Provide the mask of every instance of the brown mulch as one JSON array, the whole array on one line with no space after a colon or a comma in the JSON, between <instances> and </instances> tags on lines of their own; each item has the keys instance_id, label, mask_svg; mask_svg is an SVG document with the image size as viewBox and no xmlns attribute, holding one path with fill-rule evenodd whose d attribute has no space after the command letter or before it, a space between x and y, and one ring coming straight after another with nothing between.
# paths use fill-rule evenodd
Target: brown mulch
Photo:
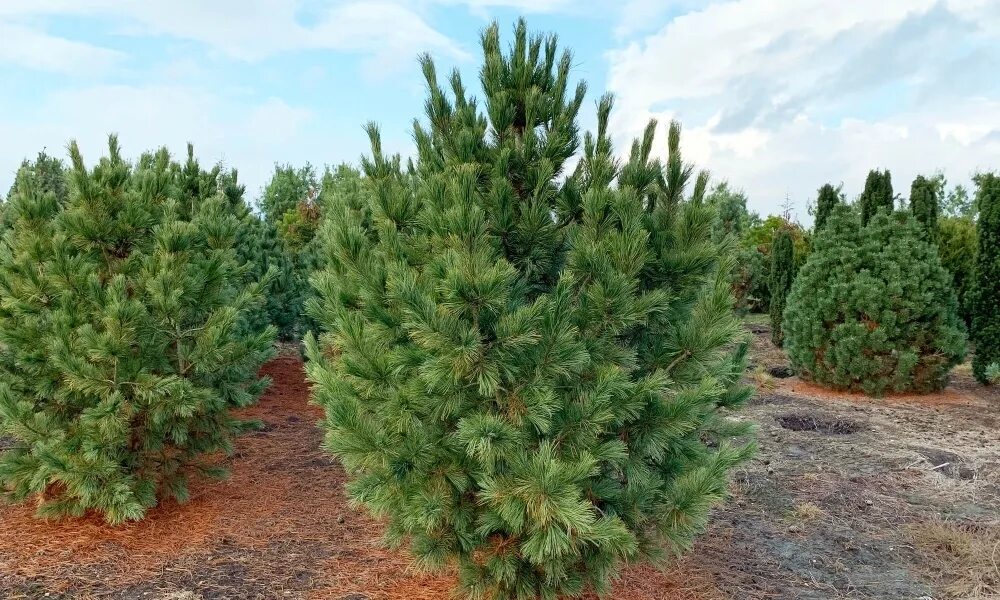
<instances>
[{"instance_id":1,"label":"brown mulch","mask_svg":"<svg viewBox=\"0 0 1000 600\"><path fill-rule=\"evenodd\" d=\"M316 425L322 411L308 403L309 392L298 356L283 356L267 364L263 371L274 383L257 405L242 412L242 416L263 420L265 428L239 439L235 455L226 461L232 475L226 481L198 481L192 485L191 500L181 506L170 501L150 511L143 521L114 528L96 516L56 522L37 520L30 505L0 506L0 598L62 597L67 598L345 598L375 600L425 600L451 597L455 577L416 572L405 552L384 549L380 542L382 525L350 506L344 494L345 474L320 448L322 436ZM680 563L664 573L646 565L628 568L610 596L622 600L713 600L721 597L709 572Z\"/></svg>"},{"instance_id":2,"label":"brown mulch","mask_svg":"<svg viewBox=\"0 0 1000 600\"><path fill-rule=\"evenodd\" d=\"M803 395L819 399L828 399L863 404L880 403L886 405L908 405L934 407L965 406L988 407L982 391L966 389L953 385L937 392L925 394L901 393L890 393L877 398L862 393L834 390L794 377L776 381L776 390L784 392Z\"/></svg>"}]
</instances>

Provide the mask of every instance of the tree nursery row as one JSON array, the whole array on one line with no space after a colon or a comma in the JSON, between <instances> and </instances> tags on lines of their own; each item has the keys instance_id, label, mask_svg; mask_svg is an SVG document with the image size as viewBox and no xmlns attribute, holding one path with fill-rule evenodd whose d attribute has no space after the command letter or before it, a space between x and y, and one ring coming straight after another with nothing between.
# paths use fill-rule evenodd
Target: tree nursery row
<instances>
[{"instance_id":1,"label":"tree nursery row","mask_svg":"<svg viewBox=\"0 0 1000 600\"><path fill-rule=\"evenodd\" d=\"M742 313L769 312L774 343L784 347L799 378L830 388L879 395L943 389L952 368L970 356L975 376L984 386L1000 383L1000 176L983 172L970 192L932 174L914 180L907 198L894 194L889 171L872 171L856 201L829 183L819 189L811 229L782 216L760 217L748 211L743 194L683 160L680 125L651 123L630 148L613 148L608 128L613 98L596 100L596 131L580 131L580 116L592 106L554 36L531 35L522 21L507 47L494 24L482 36L481 94L472 95L457 71L442 77L429 56L420 60L427 86L426 112L414 127L415 152L409 160L383 152L378 126L366 126L372 148L355 169L278 166L258 202L251 202L235 171L155 149L129 161L114 136L96 163L71 142L67 161L44 154L24 163L0 211L0 439L0 491L7 502L36 502L39 518L68 519L96 512L113 525L140 519L161 502L186 500L192 478L225 476L218 463L240 434L260 426L230 412L255 402L270 382L258 374L280 340L302 343L313 402L324 409L325 448L347 471L349 496L384 521L389 542L405 545L420 569L456 568L461 592L471 598L553 598L605 591L626 562L664 560L685 553L727 493L730 472L756 451L752 428L729 417L754 394L745 376L748 344Z\"/></svg>"}]
</instances>

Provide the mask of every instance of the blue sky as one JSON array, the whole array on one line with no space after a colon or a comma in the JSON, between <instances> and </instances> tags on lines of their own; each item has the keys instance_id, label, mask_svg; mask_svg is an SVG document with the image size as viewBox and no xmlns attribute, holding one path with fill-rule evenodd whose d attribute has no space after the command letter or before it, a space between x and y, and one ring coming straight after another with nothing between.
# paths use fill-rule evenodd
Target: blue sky
<instances>
[{"instance_id":1,"label":"blue sky","mask_svg":"<svg viewBox=\"0 0 1000 600\"><path fill-rule=\"evenodd\" d=\"M191 140L203 162L221 161L238 168L253 197L261 190L275 162L329 164L356 160L367 149L362 124L371 119L381 124L388 148L407 154L411 151L410 122L422 112L423 85L415 62L419 52L435 55L441 73L459 67L471 88L476 82L479 31L495 19L506 33L521 14L534 30L555 31L574 53L577 77L588 81L590 92L583 123L593 123L591 104L607 89L618 97L611 128L622 152L650 118L682 120L687 158L747 192L752 209L774 213L788 198L800 220L809 221L805 207L823 182L843 183L849 196L858 192L870 167L892 168L896 188L905 194L914 175L943 170L951 183L966 183L973 171L1000 168L1000 5L998 0L765 0L628 0L621 2L550 0L215 0L0 0L0 192L6 190L21 159L43 148L62 156L68 139L77 138L90 162L99 158L107 133L115 131L130 154L165 144L177 153Z\"/></svg>"}]
</instances>

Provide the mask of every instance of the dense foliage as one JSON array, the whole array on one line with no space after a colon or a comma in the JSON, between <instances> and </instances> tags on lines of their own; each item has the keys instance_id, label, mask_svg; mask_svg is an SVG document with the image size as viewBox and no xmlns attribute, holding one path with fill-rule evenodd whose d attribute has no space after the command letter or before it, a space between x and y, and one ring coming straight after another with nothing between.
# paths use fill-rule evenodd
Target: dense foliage
<instances>
[{"instance_id":1,"label":"dense foliage","mask_svg":"<svg viewBox=\"0 0 1000 600\"><path fill-rule=\"evenodd\" d=\"M771 250L771 264L769 285L770 295L770 305L771 337L773 343L779 347L783 345L784 336L782 330L782 322L788 293L791 288L795 275L795 269L794 248L791 233L787 228L781 228L775 235Z\"/></svg>"},{"instance_id":2,"label":"dense foliage","mask_svg":"<svg viewBox=\"0 0 1000 600\"><path fill-rule=\"evenodd\" d=\"M0 454L0 492L15 501L38 495L38 512L45 516L78 515L94 509L112 524L139 518L162 497L185 499L190 474L220 474L211 456L231 449L232 437L244 426L229 410L253 402L267 383L255 374L272 349L273 330L248 328L246 317L261 300L261 284L244 285L245 266L237 259L235 244L239 224L223 193L191 193L195 188L217 186L190 162L184 166L171 162L165 150L145 155L134 165L122 160L116 140L111 138L109 155L88 171L75 144L71 145L70 187L65 203L35 177L21 180L8 205L12 225L0 239L0 433L14 439L13 446Z\"/></svg>"},{"instance_id":3,"label":"dense foliage","mask_svg":"<svg viewBox=\"0 0 1000 600\"><path fill-rule=\"evenodd\" d=\"M971 325L972 313L972 300L971 291L974 277L977 251L977 224L971 217L944 217L938 220L937 239L939 254L942 265L951 275L953 287L957 297L960 316L967 326Z\"/></svg>"},{"instance_id":4,"label":"dense foliage","mask_svg":"<svg viewBox=\"0 0 1000 600\"><path fill-rule=\"evenodd\" d=\"M938 227L938 218L939 210L938 193L933 181L917 175L911 186L910 199L910 208L915 218L931 241L936 240Z\"/></svg>"},{"instance_id":5,"label":"dense foliage","mask_svg":"<svg viewBox=\"0 0 1000 600\"><path fill-rule=\"evenodd\" d=\"M847 206L838 206L815 241L814 250L793 283L784 319L785 347L794 368L802 377L836 389L861 390L876 396L890 391L933 391L946 385L949 370L964 357L965 335L957 314L957 305L949 274L941 266L936 247L926 239L917 223L908 213L880 211L863 227L858 213Z\"/></svg>"},{"instance_id":6,"label":"dense foliage","mask_svg":"<svg viewBox=\"0 0 1000 600\"><path fill-rule=\"evenodd\" d=\"M792 239L795 268L800 268L805 262L811 250L811 234L798 224L778 215L769 215L764 221L757 219L744 234L741 241L742 252L738 254L737 273L747 273L745 285L745 295L737 294L737 306L744 307L753 312L770 312L771 294L770 290L771 280L772 247L777 232L784 230ZM745 298L743 303L738 302L741 298Z\"/></svg>"},{"instance_id":7,"label":"dense foliage","mask_svg":"<svg viewBox=\"0 0 1000 600\"><path fill-rule=\"evenodd\" d=\"M329 219L323 234L326 269L314 277L318 295L309 306L326 333L307 343L315 399L325 410L326 444L348 471L350 496L389 521L389 539L409 542L419 565L436 568L457 561L461 586L469 597L534 599L579 594L588 587L603 593L624 562L684 550L705 524L711 506L726 494L728 470L748 456L750 447L729 445L728 437L746 430L723 419L721 409L743 403L751 392L740 383L746 348L731 306L726 254L712 238L714 210L700 201L708 181L680 159L678 126L670 127L666 165L651 159L655 122L634 145L626 163L616 161L607 130L611 99L599 103L597 135L586 135L576 172L563 178L563 168L579 149L577 117L585 87L570 88L570 54L557 55L556 38L529 37L522 21L509 53L503 53L495 24L483 34L482 102L469 98L457 72L449 78L450 94L441 88L431 59L421 60L429 91L426 122L415 126L418 155L409 169L383 153L377 128L371 126L372 155L363 161L365 177L334 197L338 219Z\"/></svg>"},{"instance_id":8,"label":"dense foliage","mask_svg":"<svg viewBox=\"0 0 1000 600\"><path fill-rule=\"evenodd\" d=\"M814 232L818 233L824 226L835 206L842 202L841 193L839 189L828 183L821 187L818 191L814 220Z\"/></svg>"},{"instance_id":9,"label":"dense foliage","mask_svg":"<svg viewBox=\"0 0 1000 600\"><path fill-rule=\"evenodd\" d=\"M894 211L895 201L891 180L891 175L889 171L872 170L868 174L863 192L858 200L862 225L866 225L879 211L890 212Z\"/></svg>"},{"instance_id":10,"label":"dense foliage","mask_svg":"<svg viewBox=\"0 0 1000 600\"><path fill-rule=\"evenodd\" d=\"M716 240L720 241L727 236L731 236L737 240L741 239L747 230L759 220L754 214L750 213L747 207L747 198L743 192L731 188L727 182L723 182L714 186L710 193L705 198L705 202L715 209L716 217L713 226L713 234Z\"/></svg>"},{"instance_id":11,"label":"dense foliage","mask_svg":"<svg viewBox=\"0 0 1000 600\"><path fill-rule=\"evenodd\" d=\"M269 235L273 231L277 244L274 251L283 268L284 277L280 295L280 303L275 304L272 320L278 327L279 336L285 340L301 339L304 332L313 328L313 323L305 314L304 305L311 292L309 277L317 267L314 239L318 230L321 216L320 196L321 190L314 167L308 165L298 168L286 165L276 165L274 173L264 189L260 201L264 216L264 223Z\"/></svg>"},{"instance_id":12,"label":"dense foliage","mask_svg":"<svg viewBox=\"0 0 1000 600\"><path fill-rule=\"evenodd\" d=\"M972 300L972 338L975 344L975 352L973 360L973 371L977 379L984 384L993 382L989 371L992 366L1000 364L1000 176L989 172L976 177L977 189L976 202L979 210L978 229L978 249L976 262L974 286L971 292Z\"/></svg>"}]
</instances>

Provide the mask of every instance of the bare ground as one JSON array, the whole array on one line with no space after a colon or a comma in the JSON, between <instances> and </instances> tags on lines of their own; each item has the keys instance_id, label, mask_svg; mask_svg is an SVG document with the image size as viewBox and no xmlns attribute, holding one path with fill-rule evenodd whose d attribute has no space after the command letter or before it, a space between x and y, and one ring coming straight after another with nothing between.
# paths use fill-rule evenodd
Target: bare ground
<instances>
[{"instance_id":1,"label":"bare ground","mask_svg":"<svg viewBox=\"0 0 1000 600\"><path fill-rule=\"evenodd\" d=\"M1000 599L1000 391L974 385L965 369L958 369L952 385L940 395L873 399L824 391L787 376L785 356L769 343L767 327L757 321L751 377L762 391L739 416L759 424L761 449L757 457L734 475L731 501L717 510L712 524L689 557L662 573L646 566L630 567L611 595L617 600L801 599ZM380 546L380 525L349 506L343 494L344 472L319 450L318 410L310 405L298 358L283 355L264 370L276 383L248 415L265 421L265 429L240 440L237 454L229 460L232 477L225 482L199 482L189 504L158 506L144 522L113 530L94 518L49 524L32 519L30 506L0 506L0 598L139 598L181 600L248 598L378 600L447 598L455 580L451 574L426 575L414 571L406 555Z\"/></svg>"},{"instance_id":2,"label":"bare ground","mask_svg":"<svg viewBox=\"0 0 1000 600\"><path fill-rule=\"evenodd\" d=\"M759 424L759 456L735 476L732 501L718 510L711 529L692 557L693 566L710 569L719 588L730 598L854 598L889 599L1000 598L1000 420L1000 390L979 387L964 368L957 368L950 387L940 394L925 396L896 396L882 399L825 391L792 377L777 378L788 364L782 352L770 343L768 327L759 324L750 326L755 333L751 376L761 387L757 396L739 416ZM963 557L963 542L980 554L996 553L992 556Z\"/></svg>"}]
</instances>

